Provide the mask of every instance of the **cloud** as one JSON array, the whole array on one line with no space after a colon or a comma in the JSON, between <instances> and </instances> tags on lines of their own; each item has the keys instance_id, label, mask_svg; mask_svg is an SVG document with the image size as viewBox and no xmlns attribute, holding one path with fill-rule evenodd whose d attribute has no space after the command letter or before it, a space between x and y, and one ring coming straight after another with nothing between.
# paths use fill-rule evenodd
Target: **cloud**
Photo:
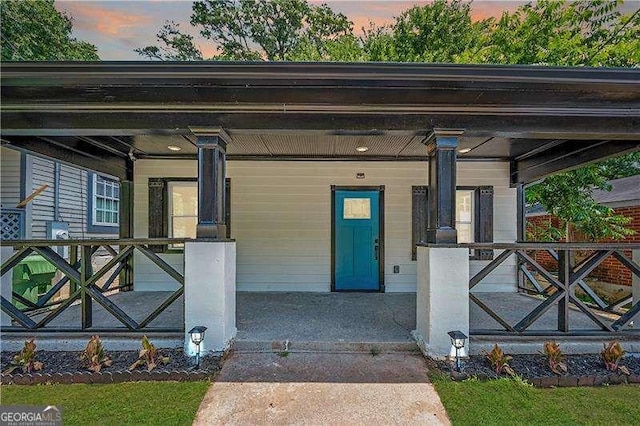
<instances>
[{"instance_id":1,"label":"cloud","mask_svg":"<svg viewBox=\"0 0 640 426\"><path fill-rule=\"evenodd\" d=\"M134 14L130 11L114 9L100 6L98 3L86 2L60 2L60 9L69 11L74 19L74 27L80 30L96 32L105 36L112 37L125 36L139 28L147 25L151 23L150 16L141 14Z\"/></svg>"}]
</instances>

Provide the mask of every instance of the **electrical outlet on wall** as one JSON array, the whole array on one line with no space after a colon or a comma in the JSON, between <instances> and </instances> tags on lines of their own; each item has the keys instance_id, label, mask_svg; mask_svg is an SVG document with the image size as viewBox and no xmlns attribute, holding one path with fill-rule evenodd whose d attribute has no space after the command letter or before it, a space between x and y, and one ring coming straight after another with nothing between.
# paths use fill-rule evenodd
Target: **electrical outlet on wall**
<instances>
[{"instance_id":1,"label":"electrical outlet on wall","mask_svg":"<svg viewBox=\"0 0 640 426\"><path fill-rule=\"evenodd\" d=\"M400 266L398 265L394 265L393 268L393 273L396 274L400 273Z\"/></svg>"}]
</instances>

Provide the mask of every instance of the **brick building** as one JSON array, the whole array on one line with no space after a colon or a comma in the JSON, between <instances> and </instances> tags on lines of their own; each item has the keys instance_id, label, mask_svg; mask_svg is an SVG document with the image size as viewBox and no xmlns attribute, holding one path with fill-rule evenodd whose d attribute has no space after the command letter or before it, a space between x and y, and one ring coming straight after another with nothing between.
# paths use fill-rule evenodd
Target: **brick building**
<instances>
[{"instance_id":1,"label":"brick building","mask_svg":"<svg viewBox=\"0 0 640 426\"><path fill-rule=\"evenodd\" d=\"M640 243L640 175L636 175L611 181L612 191L595 190L593 194L595 200L602 204L613 208L616 213L623 215L632 219L629 225L636 233L625 238L624 242L635 243ZM609 283L631 286L631 272L610 255L591 275ZM559 227L559 220L543 211L533 209L527 212L527 222L537 226L546 227L550 225ZM538 252L535 259L549 269L555 270L557 266L556 262L548 254Z\"/></svg>"}]
</instances>

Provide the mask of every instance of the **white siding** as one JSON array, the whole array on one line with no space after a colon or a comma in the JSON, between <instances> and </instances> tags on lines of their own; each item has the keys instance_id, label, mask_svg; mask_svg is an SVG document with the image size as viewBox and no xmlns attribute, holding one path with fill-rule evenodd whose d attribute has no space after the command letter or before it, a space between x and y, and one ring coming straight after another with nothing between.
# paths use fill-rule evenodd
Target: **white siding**
<instances>
[{"instance_id":1,"label":"white siding","mask_svg":"<svg viewBox=\"0 0 640 426\"><path fill-rule=\"evenodd\" d=\"M425 162L325 162L229 161L226 175L231 178L231 206L232 236L237 242L237 290L288 291L330 291L330 203L330 185L385 185L385 283L387 291L416 291L416 263L411 260L411 185L426 185L428 179L427 166ZM509 177L509 164L504 162L462 162L458 169L458 184L462 186L494 185L494 238L496 242L513 242L516 237L516 192L508 187ZM148 237L148 177L196 177L196 161L162 160L138 160L135 164L135 178L134 228L136 237L144 238ZM512 263L501 268L478 287L479 291L494 290L513 291L515 282L515 268ZM147 287L157 280L147 280L148 271L147 261L137 256L135 283ZM472 273L488 262L473 261ZM357 172L365 172L366 179L356 179ZM393 265L400 265L400 274L393 274ZM171 257L171 263L182 263Z\"/></svg>"},{"instance_id":2,"label":"white siding","mask_svg":"<svg viewBox=\"0 0 640 426\"><path fill-rule=\"evenodd\" d=\"M0 147L0 201L3 208L16 208L17 204L21 201L20 196L20 180L21 152L4 147Z\"/></svg>"}]
</instances>

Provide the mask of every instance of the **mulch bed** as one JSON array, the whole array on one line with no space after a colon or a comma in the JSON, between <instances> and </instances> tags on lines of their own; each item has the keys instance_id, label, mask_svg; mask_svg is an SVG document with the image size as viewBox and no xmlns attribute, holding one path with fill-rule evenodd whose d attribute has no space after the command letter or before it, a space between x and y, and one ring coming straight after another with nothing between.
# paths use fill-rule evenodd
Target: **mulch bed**
<instances>
[{"instance_id":1,"label":"mulch bed","mask_svg":"<svg viewBox=\"0 0 640 426\"><path fill-rule=\"evenodd\" d=\"M83 383L118 383L130 381L161 381L165 380L180 381L207 380L214 376L220 369L222 359L218 356L206 356L201 358L199 370L194 368L193 359L184 355L182 349L160 349L161 355L170 357L170 362L165 365L160 364L149 373L144 365L132 371L127 370L138 358L138 351L111 351L107 353L113 361L112 366L103 368L99 373L90 372L79 358L81 352L49 351L37 351L36 360L41 362L45 365L42 370L29 374L22 374L20 370L16 370L11 374L1 374L1 384ZM16 352L4 352L0 352L0 365L2 372L9 366Z\"/></svg>"},{"instance_id":2,"label":"mulch bed","mask_svg":"<svg viewBox=\"0 0 640 426\"><path fill-rule=\"evenodd\" d=\"M514 355L509 364L517 375L538 387L573 386L595 386L607 384L634 383L640 383L640 356L625 356L619 364L627 367L631 374L627 376L619 372L615 373L606 370L599 354L567 355L565 360L568 370L567 375L559 376L551 371L546 364L544 356L537 354L527 354L525 355ZM484 355L474 355L463 361L462 374L455 372L455 364L448 361L436 361L437 366L440 370L450 373L454 380L463 380L470 377L474 377L481 380L494 379L501 377L508 377L507 373L498 376L492 368Z\"/></svg>"}]
</instances>

